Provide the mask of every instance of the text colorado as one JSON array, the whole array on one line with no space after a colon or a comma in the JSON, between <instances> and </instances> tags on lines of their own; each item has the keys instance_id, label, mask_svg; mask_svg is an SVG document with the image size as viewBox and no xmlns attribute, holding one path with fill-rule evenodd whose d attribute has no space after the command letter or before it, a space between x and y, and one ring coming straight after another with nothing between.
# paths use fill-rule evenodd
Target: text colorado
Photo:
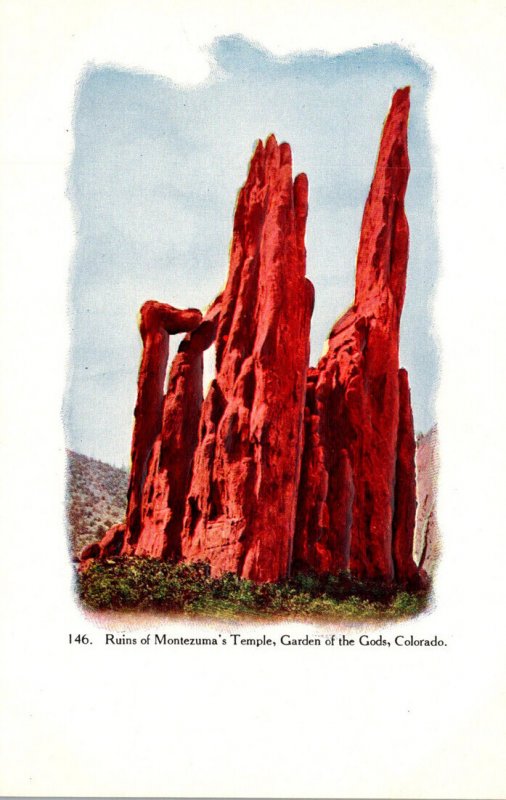
<instances>
[{"instance_id":1,"label":"text colorado","mask_svg":"<svg viewBox=\"0 0 506 800\"><path fill-rule=\"evenodd\" d=\"M409 636L399 635L395 637L395 645L400 646L418 647L422 646L439 647L446 646L446 642L442 639L441 639L436 635L429 640L424 638L417 639L412 635Z\"/></svg>"}]
</instances>

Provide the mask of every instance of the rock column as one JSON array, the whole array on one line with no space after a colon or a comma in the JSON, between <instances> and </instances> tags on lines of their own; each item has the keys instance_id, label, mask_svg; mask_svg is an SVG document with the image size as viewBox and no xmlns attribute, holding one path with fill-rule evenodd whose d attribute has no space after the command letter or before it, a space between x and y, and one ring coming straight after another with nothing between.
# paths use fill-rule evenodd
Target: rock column
<instances>
[{"instance_id":1,"label":"rock column","mask_svg":"<svg viewBox=\"0 0 506 800\"><path fill-rule=\"evenodd\" d=\"M296 552L305 553L305 566L320 571L330 566L331 572L349 568L356 577L392 581L396 575L402 580L410 579L414 568L409 555L412 544L412 520L416 499L414 477L414 436L410 422L409 390L406 372L399 373L399 327L405 292L409 234L404 208L404 199L409 173L407 137L410 92L408 88L396 91L384 127L374 176L364 211L357 260L354 305L336 322L329 336L327 353L320 361L308 389L308 397L314 392L312 417L306 427L303 474L318 465L318 485L327 487L318 499L318 506L308 510L306 499L314 493L312 482L301 486L296 537Z\"/></svg>"},{"instance_id":2,"label":"rock column","mask_svg":"<svg viewBox=\"0 0 506 800\"><path fill-rule=\"evenodd\" d=\"M169 335L191 330L198 326L202 318L201 312L196 309L181 310L155 301L146 301L140 311L140 332L143 343L143 351L138 380L138 390L131 450L131 468L127 499L127 514L126 531L122 554L127 555L134 553L141 529L142 495L149 460L155 441L161 430L164 388L169 351Z\"/></svg>"},{"instance_id":3,"label":"rock column","mask_svg":"<svg viewBox=\"0 0 506 800\"><path fill-rule=\"evenodd\" d=\"M235 215L229 274L223 297L216 342L217 372L203 408L182 537L182 557L192 560L209 560L214 575L230 571L242 577L258 581L274 581L288 575L291 561L300 466L305 387L309 355L309 329L313 303L313 287L305 277L305 251L304 242L308 190L305 174L292 180L291 150L287 144L278 145L273 135L264 146L260 141L251 162L248 178L239 195Z\"/></svg>"}]
</instances>

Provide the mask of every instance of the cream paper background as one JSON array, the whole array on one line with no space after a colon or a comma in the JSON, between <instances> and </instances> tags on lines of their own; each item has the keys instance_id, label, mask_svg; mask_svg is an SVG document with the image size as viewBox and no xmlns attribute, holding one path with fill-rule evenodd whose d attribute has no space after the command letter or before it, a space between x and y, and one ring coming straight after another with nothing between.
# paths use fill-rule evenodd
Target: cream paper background
<instances>
[{"instance_id":1,"label":"cream paper background","mask_svg":"<svg viewBox=\"0 0 506 800\"><path fill-rule=\"evenodd\" d=\"M505 4L501 2L392 2L339 1L174 2L118 0L1 0L1 366L2 389L1 468L1 734L0 789L4 794L51 795L492 798L505 797L505 541L505 263ZM445 648L152 648L104 647L104 633L75 606L64 529L64 437L60 418L69 337L66 284L73 246L72 210L64 194L72 149L72 112L76 81L86 62L109 63L144 69L190 84L205 79L209 69L206 47L216 35L240 32L279 55L306 48L335 52L390 41L409 47L436 69L429 111L435 147L442 265L434 316L442 350L442 376L437 406L442 456L439 513L445 549L436 584L437 607L429 615L380 632L444 637ZM322 625L285 624L269 628L272 634L323 631ZM210 627L168 622L158 631L209 633ZM68 646L68 634L88 632L94 646ZM254 633L254 627L222 623L215 630Z\"/></svg>"}]
</instances>

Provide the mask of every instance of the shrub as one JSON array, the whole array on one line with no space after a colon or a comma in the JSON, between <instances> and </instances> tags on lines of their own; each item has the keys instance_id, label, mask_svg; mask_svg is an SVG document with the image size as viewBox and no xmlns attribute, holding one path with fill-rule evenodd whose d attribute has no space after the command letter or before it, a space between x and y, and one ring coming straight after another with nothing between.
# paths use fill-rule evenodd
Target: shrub
<instances>
[{"instance_id":1,"label":"shrub","mask_svg":"<svg viewBox=\"0 0 506 800\"><path fill-rule=\"evenodd\" d=\"M375 583L355 581L349 574L327 575L302 574L278 583L257 584L228 573L219 578L212 578L208 563L164 562L151 558L117 557L94 563L77 576L77 589L83 605L93 609L152 609L167 612L180 612L218 616L271 616L320 617L340 619L362 618L369 619L404 617L420 613L427 605L427 593L412 594Z\"/></svg>"}]
</instances>

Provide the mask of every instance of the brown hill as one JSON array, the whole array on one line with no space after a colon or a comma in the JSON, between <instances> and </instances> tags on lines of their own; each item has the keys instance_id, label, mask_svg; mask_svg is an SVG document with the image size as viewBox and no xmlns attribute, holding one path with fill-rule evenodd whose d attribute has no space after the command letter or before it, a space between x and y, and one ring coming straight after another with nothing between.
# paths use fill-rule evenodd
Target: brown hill
<instances>
[{"instance_id":1,"label":"brown hill","mask_svg":"<svg viewBox=\"0 0 506 800\"><path fill-rule=\"evenodd\" d=\"M417 513L414 546L414 554L416 562L426 570L429 575L433 575L440 551L440 539L437 521L436 508L438 470L439 462L437 426L433 426L427 433L418 435L416 445L417 493Z\"/></svg>"},{"instance_id":2,"label":"brown hill","mask_svg":"<svg viewBox=\"0 0 506 800\"><path fill-rule=\"evenodd\" d=\"M85 546L98 539L114 524L124 520L126 507L126 495L128 483L128 472L100 461L72 451L67 451L68 462L67 511L70 545L73 555L77 556Z\"/></svg>"}]
</instances>

